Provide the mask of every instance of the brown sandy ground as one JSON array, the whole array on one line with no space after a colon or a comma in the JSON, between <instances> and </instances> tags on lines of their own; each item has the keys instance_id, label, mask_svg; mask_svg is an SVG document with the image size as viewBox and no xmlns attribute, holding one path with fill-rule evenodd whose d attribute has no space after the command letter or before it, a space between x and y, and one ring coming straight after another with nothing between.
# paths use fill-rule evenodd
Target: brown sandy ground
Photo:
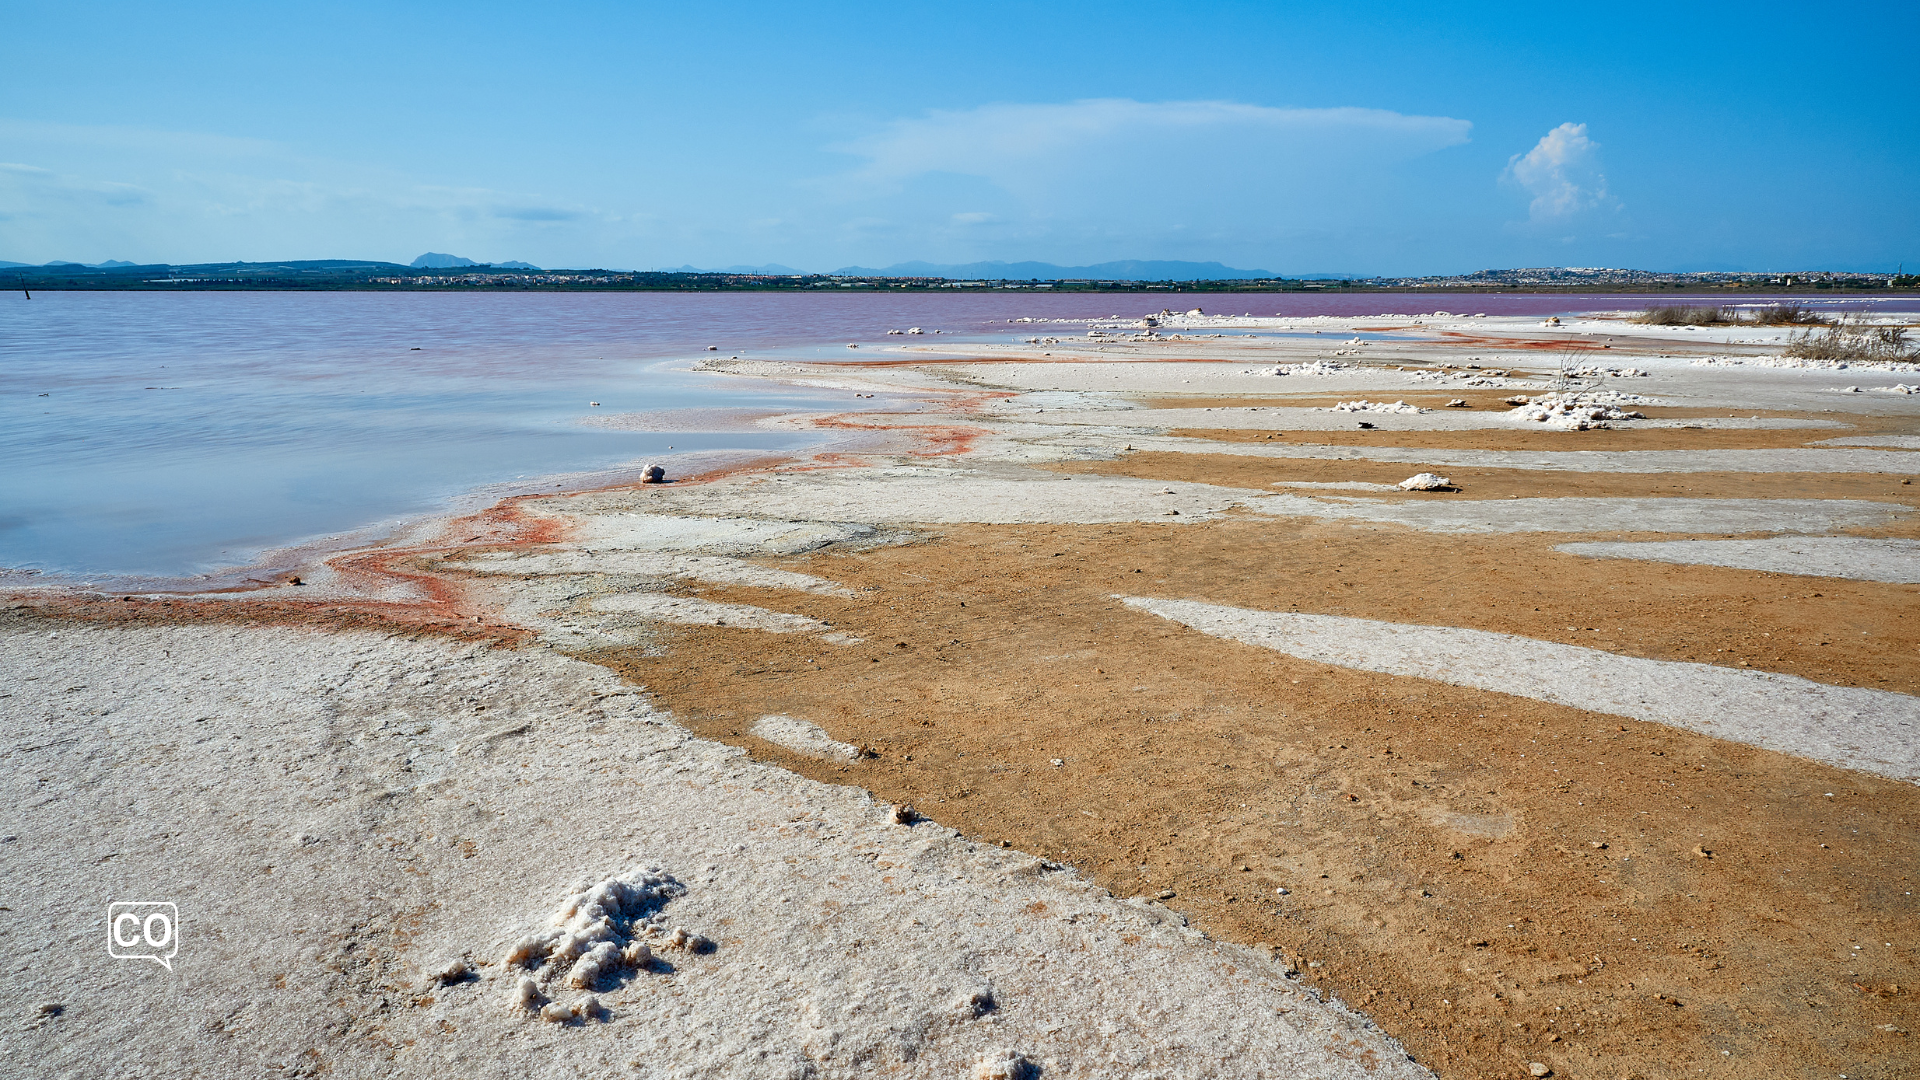
<instances>
[{"instance_id":1,"label":"brown sandy ground","mask_svg":"<svg viewBox=\"0 0 1920 1080\"><path fill-rule=\"evenodd\" d=\"M1211 935L1281 948L1313 983L1361 1007L1443 1077L1523 1077L1534 1060L1567 1077L1889 1077L1920 1072L1913 892L1920 860L1920 793L1914 787L1650 724L1441 683L1334 668L1203 635L1118 605L1116 592L1470 627L1662 658L1755 666L1834 683L1920 692L1920 592L1910 587L1648 563L1585 560L1551 551L1565 536L1440 537L1403 530L1263 519L1192 526L951 527L919 544L780 561L869 592L865 601L710 588L700 595L799 609L869 639L856 649L720 628L676 631L665 655L604 655L695 729L822 780L861 785L977 837L1064 859L1121 895L1162 893ZM744 734L761 714L802 716L876 755L855 763L815 762Z\"/></svg>"},{"instance_id":2,"label":"brown sandy ground","mask_svg":"<svg viewBox=\"0 0 1920 1080\"><path fill-rule=\"evenodd\" d=\"M1271 459L1137 450L1113 461L1074 461L1039 466L1069 475L1120 475L1174 482L1194 482L1272 492L1289 490L1275 485L1285 482L1325 483L1354 481L1393 485L1421 471L1439 472L1461 489L1455 492L1294 491L1298 494L1319 494L1400 501L1561 497L1813 498L1868 499L1920 507L1920 487L1888 474L1774 473L1589 473L1316 459ZM1910 521L1857 534L1895 536L1920 535ZM1916 473L1920 475L1920 454L1916 454Z\"/></svg>"}]
</instances>

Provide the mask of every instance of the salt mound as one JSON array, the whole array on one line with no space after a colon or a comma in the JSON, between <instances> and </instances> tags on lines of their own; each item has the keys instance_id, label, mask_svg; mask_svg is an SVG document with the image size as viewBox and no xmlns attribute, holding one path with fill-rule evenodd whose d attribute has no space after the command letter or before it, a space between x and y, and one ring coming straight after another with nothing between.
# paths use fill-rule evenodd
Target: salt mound
<instances>
[{"instance_id":1,"label":"salt mound","mask_svg":"<svg viewBox=\"0 0 1920 1080\"><path fill-rule=\"evenodd\" d=\"M1276 376L1297 375L1321 376L1347 374L1357 369L1358 365L1321 361L1316 361L1287 365L1280 365L1270 369L1266 369L1257 373Z\"/></svg>"},{"instance_id":2,"label":"salt mound","mask_svg":"<svg viewBox=\"0 0 1920 1080\"><path fill-rule=\"evenodd\" d=\"M567 896L546 929L524 937L512 945L500 964L507 978L515 978L509 1000L518 1008L532 1010L561 987L590 991L571 1006L552 1001L537 1010L542 1018L556 1023L597 1017L605 1011L593 991L625 974L652 969L654 946L707 951L706 939L677 928L669 933L658 914L667 902L687 892L685 886L656 868L643 868L580 889Z\"/></svg>"},{"instance_id":3,"label":"salt mound","mask_svg":"<svg viewBox=\"0 0 1920 1080\"><path fill-rule=\"evenodd\" d=\"M822 728L805 720L779 715L764 716L752 726L751 733L764 740L811 757L844 760L857 760L862 753L858 747L835 740Z\"/></svg>"},{"instance_id":4,"label":"salt mound","mask_svg":"<svg viewBox=\"0 0 1920 1080\"><path fill-rule=\"evenodd\" d=\"M1402 481L1396 486L1400 489L1412 491L1453 490L1454 486L1449 479L1430 472L1423 472Z\"/></svg>"},{"instance_id":5,"label":"salt mound","mask_svg":"<svg viewBox=\"0 0 1920 1080\"><path fill-rule=\"evenodd\" d=\"M1645 419L1644 413L1624 411L1614 406L1622 399L1639 395L1597 394L1567 394L1549 393L1520 405L1506 415L1509 419L1527 422L1536 422L1572 430L1584 430L1616 421Z\"/></svg>"},{"instance_id":6,"label":"salt mound","mask_svg":"<svg viewBox=\"0 0 1920 1080\"><path fill-rule=\"evenodd\" d=\"M1420 414L1429 410L1398 401L1392 403L1374 402L1361 400L1350 402L1342 402L1324 411L1337 411L1400 414Z\"/></svg>"}]
</instances>

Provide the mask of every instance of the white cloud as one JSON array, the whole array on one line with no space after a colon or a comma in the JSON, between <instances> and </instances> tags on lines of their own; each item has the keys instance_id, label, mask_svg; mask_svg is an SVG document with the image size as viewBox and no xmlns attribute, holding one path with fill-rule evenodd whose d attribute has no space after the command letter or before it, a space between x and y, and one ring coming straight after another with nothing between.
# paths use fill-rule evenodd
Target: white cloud
<instances>
[{"instance_id":1,"label":"white cloud","mask_svg":"<svg viewBox=\"0 0 1920 1080\"><path fill-rule=\"evenodd\" d=\"M1601 173L1598 153L1599 145L1588 137L1586 125L1567 122L1551 130L1528 152L1511 158L1503 176L1533 194L1529 207L1529 218L1536 222L1549 222L1567 219L1587 210L1618 205L1609 193L1605 176Z\"/></svg>"},{"instance_id":2,"label":"white cloud","mask_svg":"<svg viewBox=\"0 0 1920 1080\"><path fill-rule=\"evenodd\" d=\"M1286 109L1222 101L1141 102L1127 99L1092 99L1058 104L993 104L965 110L933 111L921 117L894 121L874 134L833 147L867 160L845 178L858 186L895 184L922 175L944 173L981 177L1008 191L1033 199L1053 193L1063 181L1097 177L1108 182L1131 173L1164 174L1173 169L1200 177L1245 173L1249 166L1270 175L1404 159L1468 141L1469 121L1359 108Z\"/></svg>"}]
</instances>

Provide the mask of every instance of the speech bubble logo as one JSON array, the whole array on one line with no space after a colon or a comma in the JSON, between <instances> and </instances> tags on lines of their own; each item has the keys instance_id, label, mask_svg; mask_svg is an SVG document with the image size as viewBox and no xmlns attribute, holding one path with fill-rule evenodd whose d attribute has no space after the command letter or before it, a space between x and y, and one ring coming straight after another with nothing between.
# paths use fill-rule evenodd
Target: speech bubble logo
<instances>
[{"instance_id":1,"label":"speech bubble logo","mask_svg":"<svg viewBox=\"0 0 1920 1080\"><path fill-rule=\"evenodd\" d=\"M171 902L111 902L108 914L109 954L115 958L152 960L171 971L171 960L178 953L179 941L177 906Z\"/></svg>"}]
</instances>

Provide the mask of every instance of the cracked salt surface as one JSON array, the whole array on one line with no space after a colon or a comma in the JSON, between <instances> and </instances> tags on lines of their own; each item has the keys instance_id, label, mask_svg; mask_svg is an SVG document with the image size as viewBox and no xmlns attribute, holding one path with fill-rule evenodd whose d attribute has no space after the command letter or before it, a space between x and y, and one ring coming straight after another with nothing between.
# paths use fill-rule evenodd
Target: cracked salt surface
<instances>
[{"instance_id":1,"label":"cracked salt surface","mask_svg":"<svg viewBox=\"0 0 1920 1080\"><path fill-rule=\"evenodd\" d=\"M1920 698L1888 691L1826 685L1790 675L1624 656L1600 650L1471 629L1401 624L1338 616L1258 611L1192 601L1119 596L1123 603L1204 633L1342 667L1423 678L1658 723L1909 782L1920 782Z\"/></svg>"},{"instance_id":2,"label":"cracked salt surface","mask_svg":"<svg viewBox=\"0 0 1920 1080\"><path fill-rule=\"evenodd\" d=\"M1799 575L1904 584L1920 584L1920 540L1847 537L1794 537L1766 539L1572 543L1559 545L1555 550L1592 558L1634 559L1693 565L1705 565Z\"/></svg>"},{"instance_id":3,"label":"cracked salt surface","mask_svg":"<svg viewBox=\"0 0 1920 1080\"><path fill-rule=\"evenodd\" d=\"M1210 941L1156 904L1117 900L1051 862L968 842L932 823L903 825L861 790L815 783L684 731L606 669L553 654L366 633L197 626L0 631L0 682L11 695L0 715L0 797L10 809L0 886L13 910L10 975L0 982L0 1010L30 1017L41 1001L65 1002L59 1017L8 1032L8 1053L82 1075L593 1076L656 1076L959 1077L983 1062L1030 1061L1048 1077L1313 1075L1333 1080L1431 1077L1361 1016L1313 997L1262 952ZM98 944L106 900L134 895L178 903L182 940L172 973L111 958Z\"/></svg>"}]
</instances>

